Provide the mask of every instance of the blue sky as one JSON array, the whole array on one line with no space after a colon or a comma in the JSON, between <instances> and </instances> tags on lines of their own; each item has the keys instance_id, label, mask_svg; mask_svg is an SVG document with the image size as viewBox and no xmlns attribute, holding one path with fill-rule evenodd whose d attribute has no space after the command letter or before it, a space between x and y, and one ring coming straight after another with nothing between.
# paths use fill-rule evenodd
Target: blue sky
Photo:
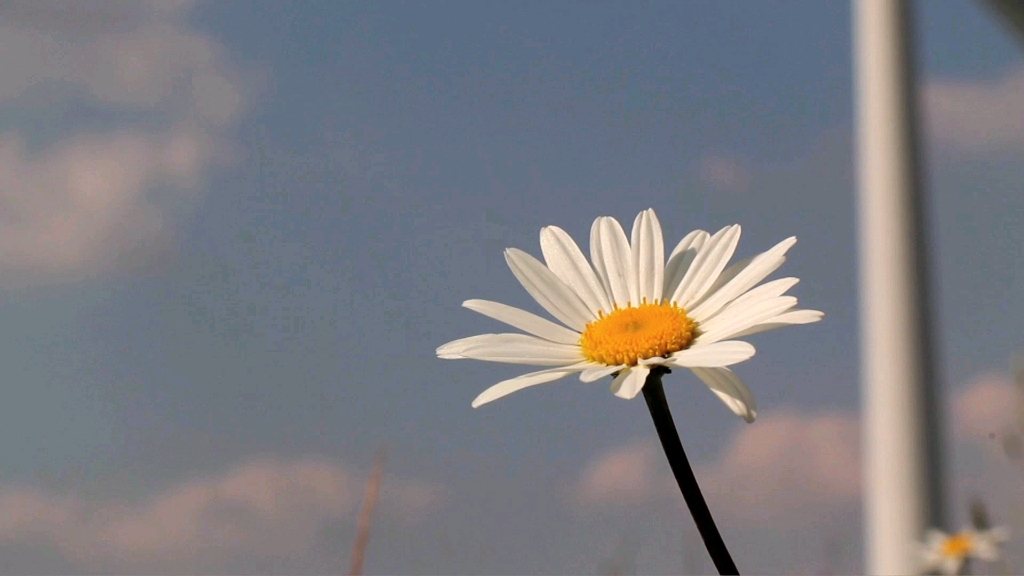
<instances>
[{"instance_id":1,"label":"blue sky","mask_svg":"<svg viewBox=\"0 0 1024 576\"><path fill-rule=\"evenodd\" d=\"M793 234L800 239L779 275L799 277L800 306L825 311L824 322L750 337L759 354L736 368L759 400L759 420L749 426L731 414L694 376L677 372L665 380L678 428L742 571L784 573L814 571L835 539L846 543L829 560L849 572L861 567L856 428L859 395L849 7L846 2L526 3L464 2L225 2L88 5L73 14L42 3L14 3L0 19L0 272L0 353L10 398L0 409L0 568L36 572L336 572L346 569L363 482L377 448L386 447L388 478L367 559L367 573L594 573L621 549L636 572L712 570L711 562L691 553L693 524L666 483L645 405L572 378L533 388L475 410L468 404L486 386L524 371L518 366L437 360L434 349L448 340L498 330L499 324L460 307L463 300L482 297L541 312L505 266L501 251L510 245L539 256L538 229L556 223L585 246L593 218L608 214L627 224L648 206L657 210L670 246L692 229L743 225L738 257L754 254ZM916 14L938 325L954 499L980 492L995 506L1021 486L986 435L1009 427L1007 366L1020 347L1024 308L1014 303L1024 286L1024 173L1024 73L1020 45L975 1L920 2Z\"/></svg>"}]
</instances>

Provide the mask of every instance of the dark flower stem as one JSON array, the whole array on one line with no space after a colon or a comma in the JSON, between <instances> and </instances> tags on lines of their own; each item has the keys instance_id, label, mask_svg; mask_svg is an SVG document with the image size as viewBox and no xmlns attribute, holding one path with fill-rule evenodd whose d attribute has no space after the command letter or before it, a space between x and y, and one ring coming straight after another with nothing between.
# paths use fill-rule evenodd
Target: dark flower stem
<instances>
[{"instance_id":1,"label":"dark flower stem","mask_svg":"<svg viewBox=\"0 0 1024 576\"><path fill-rule=\"evenodd\" d=\"M706 547L720 575L739 575L738 570L717 528L701 492L685 453L671 415L666 399L661 379L662 375L670 372L666 367L655 367L650 371L643 388L643 393L659 437L676 480Z\"/></svg>"}]
</instances>

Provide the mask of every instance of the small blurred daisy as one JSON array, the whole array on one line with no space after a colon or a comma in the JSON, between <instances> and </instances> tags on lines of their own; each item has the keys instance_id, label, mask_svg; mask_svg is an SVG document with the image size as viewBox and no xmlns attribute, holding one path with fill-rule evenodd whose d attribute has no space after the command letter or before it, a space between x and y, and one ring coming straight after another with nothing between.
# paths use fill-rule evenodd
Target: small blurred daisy
<instances>
[{"instance_id":1,"label":"small blurred daisy","mask_svg":"<svg viewBox=\"0 0 1024 576\"><path fill-rule=\"evenodd\" d=\"M922 572L929 573L937 570L946 575L954 575L959 573L966 558L976 558L987 561L996 561L1000 558L999 545L1009 539L1009 530L1004 527L996 527L986 530L966 529L951 535L935 529L928 530L921 554L923 563Z\"/></svg>"},{"instance_id":2,"label":"small blurred daisy","mask_svg":"<svg viewBox=\"0 0 1024 576\"><path fill-rule=\"evenodd\" d=\"M638 214L629 239L616 219L600 216L592 226L590 244L591 265L571 237L556 225L543 228L539 236L545 264L520 249L508 248L504 255L513 273L533 298L564 326L517 308L487 300L466 300L463 306L529 333L484 334L452 341L436 349L439 357L449 359L473 359L551 367L503 381L482 392L471 405L477 407L521 389L578 373L584 383L612 375L611 391L620 398L631 399L640 393L652 368L689 368L735 413L751 423L756 415L755 400L747 385L727 367L753 357L756 348L736 338L790 325L816 322L824 316L820 311L794 309L797 299L784 293L799 281L795 278L783 278L755 286L785 262L785 253L797 242L793 236L762 253L728 266L740 239L740 225L727 226L713 235L699 229L685 236L665 260L661 226L652 208Z\"/></svg>"}]
</instances>

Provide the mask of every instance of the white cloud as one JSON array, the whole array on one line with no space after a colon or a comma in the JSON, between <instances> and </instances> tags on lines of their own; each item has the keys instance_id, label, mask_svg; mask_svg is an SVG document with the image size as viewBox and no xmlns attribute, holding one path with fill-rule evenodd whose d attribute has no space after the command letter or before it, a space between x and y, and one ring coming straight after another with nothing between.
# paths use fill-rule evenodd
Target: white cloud
<instances>
[{"instance_id":1,"label":"white cloud","mask_svg":"<svg viewBox=\"0 0 1024 576\"><path fill-rule=\"evenodd\" d=\"M317 542L325 522L351 519L352 525L363 496L364 477L335 463L317 459L290 461L264 459L245 463L214 477L191 479L143 501L92 501L70 494L56 494L29 487L9 486L0 487L0 542L7 544L21 543L56 547L67 560L84 570L113 571L178 571L212 570L244 553L286 558L308 554ZM444 491L434 485L386 476L381 491L381 513L414 521L437 508L444 500Z\"/></svg>"},{"instance_id":2,"label":"white cloud","mask_svg":"<svg viewBox=\"0 0 1024 576\"><path fill-rule=\"evenodd\" d=\"M926 82L922 89L923 114L927 130L927 135L942 143L956 148L982 151L1024 144L1024 66L1008 72L998 79L987 81L964 81L937 79Z\"/></svg>"},{"instance_id":3,"label":"white cloud","mask_svg":"<svg viewBox=\"0 0 1024 576\"><path fill-rule=\"evenodd\" d=\"M822 511L831 512L856 505L860 491L859 421L852 413L837 411L827 411L808 414L788 410L769 416L755 426L741 428L721 457L712 465L699 469L700 479L709 489L709 499L725 514L746 522L762 525L785 523L805 524L818 520Z\"/></svg>"},{"instance_id":4,"label":"white cloud","mask_svg":"<svg viewBox=\"0 0 1024 576\"><path fill-rule=\"evenodd\" d=\"M1015 428L1022 413L1022 399L1020 392L1007 376L995 373L979 375L955 394L952 404L954 431L962 441L981 443L989 443L991 434L1001 435L1010 429Z\"/></svg>"},{"instance_id":5,"label":"white cloud","mask_svg":"<svg viewBox=\"0 0 1024 576\"><path fill-rule=\"evenodd\" d=\"M708 155L699 160L699 175L706 183L722 191L739 193L747 190L751 182L751 177L749 172L738 159L721 155Z\"/></svg>"},{"instance_id":6,"label":"white cloud","mask_svg":"<svg viewBox=\"0 0 1024 576\"><path fill-rule=\"evenodd\" d=\"M726 522L748 526L807 526L835 512L854 510L859 504L861 480L860 453L860 425L857 413L850 411L828 411L806 412L790 409L764 414L753 425L741 425L714 462L696 466L695 473L714 512ZM962 471L960 485L984 493L1008 492L1007 486L1020 487L1024 473L1006 457L1000 440L1012 432L1023 434L1021 419L1024 414L1024 397L1006 376L987 374L974 379L953 394L948 405L954 437L946 439L951 449L977 444L986 447L987 468ZM657 439L643 439L618 446L595 458L584 470L576 485L576 497L583 506L636 504L670 500L683 505Z\"/></svg>"},{"instance_id":7,"label":"white cloud","mask_svg":"<svg viewBox=\"0 0 1024 576\"><path fill-rule=\"evenodd\" d=\"M185 20L192 2L106 2L76 3L36 0L0 0L0 103L31 117L34 90L46 90L46 107L87 97L117 118L142 120L108 131L81 133L30 152L25 143L37 135L8 130L0 138L0 270L21 272L33 282L93 274L108 268L140 245L149 245L174 227L170 215L183 206L190 206L206 170L232 157L226 132L245 110L245 83L216 40L189 27ZM7 273L3 282L17 282L18 276Z\"/></svg>"},{"instance_id":8,"label":"white cloud","mask_svg":"<svg viewBox=\"0 0 1024 576\"><path fill-rule=\"evenodd\" d=\"M832 508L847 506L855 502L859 494L859 428L855 416L845 412L800 413L792 410L762 415L754 425L740 427L720 457L711 464L697 467L695 472L709 502L717 514L745 525L785 522L803 523L813 520L823 507ZM664 462L664 456L656 440L645 440L618 447L599 457L584 472L577 486L579 498L583 504L632 504L666 498L678 498L678 489Z\"/></svg>"},{"instance_id":9,"label":"white cloud","mask_svg":"<svg viewBox=\"0 0 1024 576\"><path fill-rule=\"evenodd\" d=\"M0 267L42 273L60 273L84 267L109 267L117 255L142 242L151 241L165 229L164 212L145 192L154 185L165 183L188 189L195 185L203 164L202 158L215 146L208 135L196 129L183 126L160 136L128 132L117 134L88 136L62 142L44 154L29 155L21 138L15 134L0 134ZM189 196L180 190L172 200L182 201Z\"/></svg>"},{"instance_id":10,"label":"white cloud","mask_svg":"<svg viewBox=\"0 0 1024 576\"><path fill-rule=\"evenodd\" d=\"M955 456L953 466L956 471L953 493L961 523L967 521L966 511L969 501L978 498L984 503L993 523L1010 526L1013 540L1006 547L1012 564L1019 567L1022 560L1016 553L1024 541L1024 503L1020 496L1024 491L1024 463L1021 459L1022 421L1024 414L1021 391L1007 376L993 373L981 375L955 393L951 408L956 438L962 448ZM1015 573L1011 565L1006 573Z\"/></svg>"},{"instance_id":11,"label":"white cloud","mask_svg":"<svg viewBox=\"0 0 1024 576\"><path fill-rule=\"evenodd\" d=\"M646 440L638 440L612 449L594 460L583 473L577 485L577 494L581 502L588 505L605 503L626 504L641 503L665 495L667 478L662 474L660 458L664 458L656 441Z\"/></svg>"}]
</instances>

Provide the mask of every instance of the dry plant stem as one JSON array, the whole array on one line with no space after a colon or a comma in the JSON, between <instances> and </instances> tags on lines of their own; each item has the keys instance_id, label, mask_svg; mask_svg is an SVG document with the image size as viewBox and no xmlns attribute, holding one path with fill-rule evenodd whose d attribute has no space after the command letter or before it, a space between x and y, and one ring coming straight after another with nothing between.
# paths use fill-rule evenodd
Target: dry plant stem
<instances>
[{"instance_id":1,"label":"dry plant stem","mask_svg":"<svg viewBox=\"0 0 1024 576\"><path fill-rule=\"evenodd\" d=\"M379 489L383 479L384 463L384 455L383 450L378 450L373 468L367 482L363 505L358 519L356 540L353 547L350 572L351 576L359 576L362 572L364 557L369 538L372 513L378 499Z\"/></svg>"},{"instance_id":2,"label":"dry plant stem","mask_svg":"<svg viewBox=\"0 0 1024 576\"><path fill-rule=\"evenodd\" d=\"M685 453L673 421L665 396L661 380L662 375L669 372L667 368L657 367L650 371L643 388L643 393L665 453L683 496L710 555L720 575L739 575L738 570L721 537L701 492Z\"/></svg>"}]
</instances>

